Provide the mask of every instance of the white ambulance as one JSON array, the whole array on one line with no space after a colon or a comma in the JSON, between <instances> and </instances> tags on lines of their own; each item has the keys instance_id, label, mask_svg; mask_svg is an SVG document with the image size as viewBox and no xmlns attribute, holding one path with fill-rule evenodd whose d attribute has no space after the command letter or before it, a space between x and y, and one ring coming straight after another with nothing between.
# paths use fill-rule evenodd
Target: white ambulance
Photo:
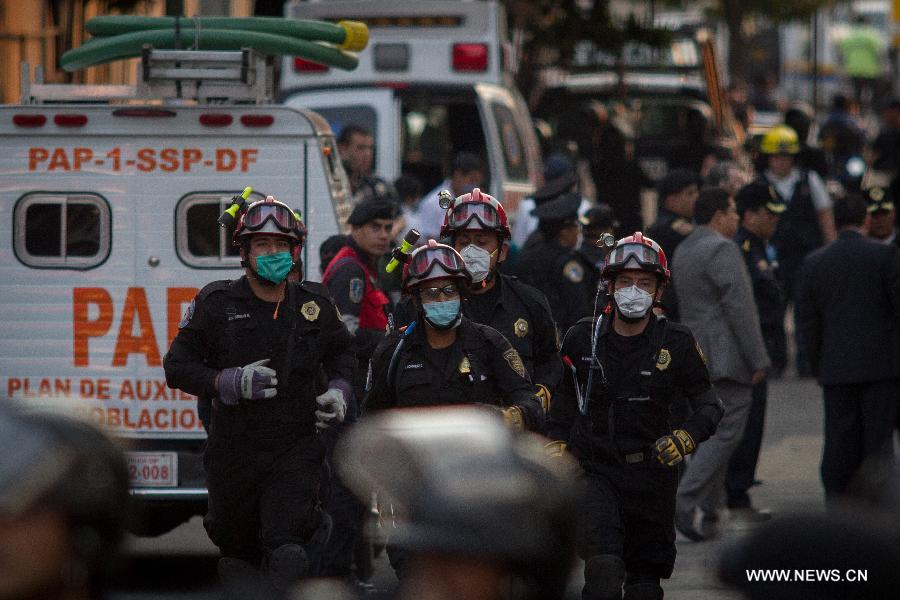
<instances>
[{"instance_id":1,"label":"white ambulance","mask_svg":"<svg viewBox=\"0 0 900 600\"><path fill-rule=\"evenodd\" d=\"M251 52L152 52L144 60L144 80L136 87L27 85L22 104L0 106L0 197L4 217L0 232L0 297L5 316L0 321L0 384L5 398L34 407L60 408L82 414L127 441L133 494L147 503L143 532L160 533L205 509L206 493L199 451L206 436L197 415L195 397L167 388L161 361L177 331L181 316L197 291L209 281L239 277L242 273L230 232L216 222L234 195L251 185L255 199L271 194L301 212L310 232L303 258L306 275L319 278L318 244L339 231L348 213L348 183L327 121L311 111L264 103L272 85L271 65ZM200 101L170 100L177 96Z\"/></svg>"},{"instance_id":2,"label":"white ambulance","mask_svg":"<svg viewBox=\"0 0 900 600\"><path fill-rule=\"evenodd\" d=\"M374 132L376 150L375 173L391 181L403 173L418 177L428 192L448 176L453 157L460 151L470 151L482 157L488 165L488 188L512 214L520 198L532 194L541 170L540 150L527 107L511 80L516 60L508 40L504 7L493 1L434 0L415 2L403 0L340 0L309 2L295 0L284 7L286 17L322 20L353 19L369 25L369 45L356 70L343 72L298 58L286 57L282 65L280 96L287 105L312 109L326 117L337 136L346 124L364 125Z\"/></svg>"}]
</instances>

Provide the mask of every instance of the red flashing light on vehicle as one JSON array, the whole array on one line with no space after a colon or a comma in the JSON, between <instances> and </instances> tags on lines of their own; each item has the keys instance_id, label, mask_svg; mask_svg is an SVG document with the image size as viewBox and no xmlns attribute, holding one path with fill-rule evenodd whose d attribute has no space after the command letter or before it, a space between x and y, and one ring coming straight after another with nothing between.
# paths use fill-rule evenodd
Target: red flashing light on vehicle
<instances>
[{"instance_id":1,"label":"red flashing light on vehicle","mask_svg":"<svg viewBox=\"0 0 900 600\"><path fill-rule=\"evenodd\" d=\"M463 72L485 72L488 68L488 48L486 44L463 43L458 43L453 45L452 54L452 66L454 71Z\"/></svg>"}]
</instances>

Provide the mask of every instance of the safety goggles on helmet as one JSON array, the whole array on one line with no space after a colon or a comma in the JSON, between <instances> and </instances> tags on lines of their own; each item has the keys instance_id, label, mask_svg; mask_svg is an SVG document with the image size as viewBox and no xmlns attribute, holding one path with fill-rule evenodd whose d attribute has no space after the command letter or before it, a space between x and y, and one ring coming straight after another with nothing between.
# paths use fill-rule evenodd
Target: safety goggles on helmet
<instances>
[{"instance_id":1,"label":"safety goggles on helmet","mask_svg":"<svg viewBox=\"0 0 900 600\"><path fill-rule=\"evenodd\" d=\"M250 231L256 231L264 227L267 221L271 222L280 230L285 233L295 232L298 227L297 219L292 210L287 206L283 204L274 202L259 202L249 207L244 217L243 222L244 228Z\"/></svg>"},{"instance_id":2,"label":"safety goggles on helmet","mask_svg":"<svg viewBox=\"0 0 900 600\"><path fill-rule=\"evenodd\" d=\"M652 248L644 244L636 243L628 243L615 247L610 254L606 267L613 268L624 269L628 268L656 270L661 267L659 260L658 253Z\"/></svg>"},{"instance_id":3,"label":"safety goggles on helmet","mask_svg":"<svg viewBox=\"0 0 900 600\"><path fill-rule=\"evenodd\" d=\"M276 200L270 196L264 201L259 201L250 205L241 217L234 234L234 243L238 246L240 238L255 234L266 234L286 236L296 240L302 244L305 240L307 231L304 225L296 213L288 206Z\"/></svg>"},{"instance_id":4,"label":"safety goggles on helmet","mask_svg":"<svg viewBox=\"0 0 900 600\"><path fill-rule=\"evenodd\" d=\"M444 271L452 275L462 274L465 270L465 266L459 255L450 248L446 246L441 245L436 247L427 247L415 253L411 259L408 272L409 276L419 279L425 278L438 264Z\"/></svg>"},{"instance_id":5,"label":"safety goggles on helmet","mask_svg":"<svg viewBox=\"0 0 900 600\"><path fill-rule=\"evenodd\" d=\"M475 229L487 229L492 230L503 229L504 226L501 220L498 212L491 204L483 202L465 202L453 208L449 218L449 227L454 230Z\"/></svg>"}]
</instances>

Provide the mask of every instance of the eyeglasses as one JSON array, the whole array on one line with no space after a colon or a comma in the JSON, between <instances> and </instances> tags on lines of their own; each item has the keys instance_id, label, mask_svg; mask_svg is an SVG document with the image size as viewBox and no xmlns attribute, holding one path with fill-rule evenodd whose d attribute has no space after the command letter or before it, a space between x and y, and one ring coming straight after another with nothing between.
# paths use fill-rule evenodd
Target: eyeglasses
<instances>
[{"instance_id":1,"label":"eyeglasses","mask_svg":"<svg viewBox=\"0 0 900 600\"><path fill-rule=\"evenodd\" d=\"M482 228L491 229L501 228L502 225L499 214L495 207L488 203L482 202L466 202L457 206L452 210L449 221L449 226L455 229L468 228L473 219L478 221Z\"/></svg>"},{"instance_id":2,"label":"eyeglasses","mask_svg":"<svg viewBox=\"0 0 900 600\"><path fill-rule=\"evenodd\" d=\"M420 288L419 293L421 298L426 301L436 301L442 297L452 298L459 295L459 290L456 284L449 284L442 287L430 287Z\"/></svg>"},{"instance_id":3,"label":"eyeglasses","mask_svg":"<svg viewBox=\"0 0 900 600\"><path fill-rule=\"evenodd\" d=\"M409 275L413 277L420 278L425 277L432 269L435 264L440 264L448 273L455 274L462 272L466 266L461 262L458 254L448 247L439 247L434 248L430 247L417 251L412 258L409 269Z\"/></svg>"},{"instance_id":4,"label":"eyeglasses","mask_svg":"<svg viewBox=\"0 0 900 600\"><path fill-rule=\"evenodd\" d=\"M264 226L267 221L271 221L278 229L286 233L295 232L299 230L299 223L295 215L289 207L280 203L266 202L260 202L253 205L249 208L244 216L243 224L246 229L253 231L260 229Z\"/></svg>"}]
</instances>

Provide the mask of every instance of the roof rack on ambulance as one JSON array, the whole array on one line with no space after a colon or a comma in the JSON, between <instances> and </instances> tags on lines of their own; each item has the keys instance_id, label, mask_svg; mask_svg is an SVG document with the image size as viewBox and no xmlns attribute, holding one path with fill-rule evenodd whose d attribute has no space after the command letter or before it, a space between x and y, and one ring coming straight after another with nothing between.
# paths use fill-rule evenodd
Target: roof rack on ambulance
<instances>
[{"instance_id":1,"label":"roof rack on ambulance","mask_svg":"<svg viewBox=\"0 0 900 600\"><path fill-rule=\"evenodd\" d=\"M201 103L240 104L259 104L272 102L274 95L274 70L272 58L249 48L237 51L183 50L161 50L147 46L143 50L138 69L138 85L43 84L43 70L39 67L35 68L35 81L31 82L30 66L23 62L21 75L22 104L66 103L77 102L104 103L144 100L192 100Z\"/></svg>"}]
</instances>

